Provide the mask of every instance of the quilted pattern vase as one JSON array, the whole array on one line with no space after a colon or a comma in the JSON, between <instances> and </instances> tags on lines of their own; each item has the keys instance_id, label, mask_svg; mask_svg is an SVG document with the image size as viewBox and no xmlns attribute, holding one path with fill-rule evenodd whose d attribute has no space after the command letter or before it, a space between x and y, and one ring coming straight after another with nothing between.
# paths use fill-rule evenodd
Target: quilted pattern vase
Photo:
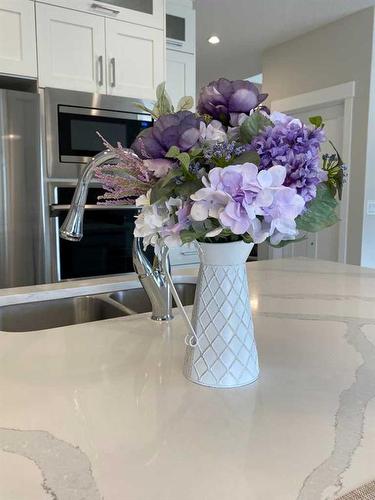
<instances>
[{"instance_id":1,"label":"quilted pattern vase","mask_svg":"<svg viewBox=\"0 0 375 500\"><path fill-rule=\"evenodd\" d=\"M191 337L187 347L183 372L187 379L202 385L218 388L231 388L250 384L258 378L259 372L257 349L254 337L252 316L250 306L246 268L245 264L253 245L242 242L210 244L206 243L199 243L201 260L194 303L192 319L190 325Z\"/></svg>"}]
</instances>

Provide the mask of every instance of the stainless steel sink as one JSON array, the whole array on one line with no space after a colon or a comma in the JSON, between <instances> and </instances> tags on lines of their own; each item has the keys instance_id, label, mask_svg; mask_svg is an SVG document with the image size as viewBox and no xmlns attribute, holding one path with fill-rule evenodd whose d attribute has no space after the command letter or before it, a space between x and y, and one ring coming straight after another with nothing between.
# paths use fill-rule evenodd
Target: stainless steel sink
<instances>
[{"instance_id":1,"label":"stainless steel sink","mask_svg":"<svg viewBox=\"0 0 375 500\"><path fill-rule=\"evenodd\" d=\"M151 312L151 304L143 288L139 286L130 289L112 293L93 296L85 296L10 305L0 307L0 331L7 332L27 332L60 327L143 313ZM177 282L175 286L184 305L193 305L196 285L192 282L186 283Z\"/></svg>"},{"instance_id":2,"label":"stainless steel sink","mask_svg":"<svg viewBox=\"0 0 375 500\"><path fill-rule=\"evenodd\" d=\"M94 296L83 296L78 297L12 305L0 307L0 331L11 332L26 332L60 327L118 317L126 315L125 309L109 300L104 297Z\"/></svg>"},{"instance_id":3,"label":"stainless steel sink","mask_svg":"<svg viewBox=\"0 0 375 500\"><path fill-rule=\"evenodd\" d=\"M143 288L134 288L132 289L115 292L110 295L110 298L126 307L128 311L128 314L136 314L150 312L152 311L151 304ZM175 283L175 286L183 305L193 305L194 300L196 285L195 283Z\"/></svg>"}]
</instances>

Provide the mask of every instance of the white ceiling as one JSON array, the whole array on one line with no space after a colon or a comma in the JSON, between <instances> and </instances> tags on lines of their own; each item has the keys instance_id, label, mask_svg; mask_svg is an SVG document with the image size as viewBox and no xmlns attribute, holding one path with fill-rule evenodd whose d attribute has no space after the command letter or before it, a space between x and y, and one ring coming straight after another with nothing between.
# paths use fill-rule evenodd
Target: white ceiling
<instances>
[{"instance_id":1,"label":"white ceiling","mask_svg":"<svg viewBox=\"0 0 375 500\"><path fill-rule=\"evenodd\" d=\"M263 50L288 40L364 8L375 5L375 0L196 0L197 20L197 59L198 81L199 87L208 82L221 76L227 77L231 79L248 77L261 72L261 57ZM212 33L218 34L222 42L217 45L208 44L207 39Z\"/></svg>"}]
</instances>

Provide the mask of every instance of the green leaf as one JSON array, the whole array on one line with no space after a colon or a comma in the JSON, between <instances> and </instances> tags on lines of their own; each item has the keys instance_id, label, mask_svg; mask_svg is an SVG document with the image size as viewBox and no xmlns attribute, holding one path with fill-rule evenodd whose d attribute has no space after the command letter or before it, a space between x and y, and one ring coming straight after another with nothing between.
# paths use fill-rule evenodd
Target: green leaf
<instances>
[{"instance_id":1,"label":"green leaf","mask_svg":"<svg viewBox=\"0 0 375 500\"><path fill-rule=\"evenodd\" d=\"M155 110L156 109L152 110L143 105L139 103L133 103L135 107L141 110L146 112L146 113L150 114L156 119L160 116L157 114L155 114Z\"/></svg>"},{"instance_id":2,"label":"green leaf","mask_svg":"<svg viewBox=\"0 0 375 500\"><path fill-rule=\"evenodd\" d=\"M155 105L154 112L157 110L159 116L175 112L174 111L174 108L170 98L166 90L166 82L162 82L157 86L156 93L157 101Z\"/></svg>"},{"instance_id":3,"label":"green leaf","mask_svg":"<svg viewBox=\"0 0 375 500\"><path fill-rule=\"evenodd\" d=\"M260 162L260 158L258 154L254 151L249 151L251 152L246 152L235 158L233 161L236 164L252 163L258 166Z\"/></svg>"},{"instance_id":4,"label":"green leaf","mask_svg":"<svg viewBox=\"0 0 375 500\"><path fill-rule=\"evenodd\" d=\"M170 184L174 178L182 175L183 173L181 168L174 168L163 178L158 181L153 187L151 191L150 198L150 202L151 204L162 201L161 200L169 198L172 193L175 186L173 183L172 187Z\"/></svg>"},{"instance_id":5,"label":"green leaf","mask_svg":"<svg viewBox=\"0 0 375 500\"><path fill-rule=\"evenodd\" d=\"M253 138L259 135L260 131L264 129L265 127L274 125L272 121L263 114L259 112L255 112L249 117L244 121L240 127L240 139L242 143L250 143Z\"/></svg>"},{"instance_id":6,"label":"green leaf","mask_svg":"<svg viewBox=\"0 0 375 500\"><path fill-rule=\"evenodd\" d=\"M171 146L167 153L165 154L166 158L177 158L180 153L180 149L176 146Z\"/></svg>"},{"instance_id":7,"label":"green leaf","mask_svg":"<svg viewBox=\"0 0 375 500\"><path fill-rule=\"evenodd\" d=\"M164 96L166 92L166 82L164 81L159 84L156 89L156 97L158 101L162 99L163 99Z\"/></svg>"},{"instance_id":8,"label":"green leaf","mask_svg":"<svg viewBox=\"0 0 375 500\"><path fill-rule=\"evenodd\" d=\"M253 239L249 233L246 233L242 235L242 240L246 243L252 243L253 241Z\"/></svg>"},{"instance_id":9,"label":"green leaf","mask_svg":"<svg viewBox=\"0 0 375 500\"><path fill-rule=\"evenodd\" d=\"M344 163L337 149L331 140L329 140L329 143L334 150L337 156L337 163L338 169L334 179L335 185L337 192L339 200L343 199L342 198L342 194L344 181L344 173L341 167L345 164Z\"/></svg>"},{"instance_id":10,"label":"green leaf","mask_svg":"<svg viewBox=\"0 0 375 500\"><path fill-rule=\"evenodd\" d=\"M334 150L337 156L338 162L341 166L344 162L343 163L342 159L337 149L331 140L328 141L331 146Z\"/></svg>"},{"instance_id":11,"label":"green leaf","mask_svg":"<svg viewBox=\"0 0 375 500\"><path fill-rule=\"evenodd\" d=\"M190 243L196 240L197 238L195 231L191 230L183 230L180 232L180 236L182 243L182 244L189 243Z\"/></svg>"},{"instance_id":12,"label":"green leaf","mask_svg":"<svg viewBox=\"0 0 375 500\"><path fill-rule=\"evenodd\" d=\"M190 158L189 154L185 152L178 154L177 158L179 161L182 167L185 174L189 176L189 172Z\"/></svg>"},{"instance_id":13,"label":"green leaf","mask_svg":"<svg viewBox=\"0 0 375 500\"><path fill-rule=\"evenodd\" d=\"M193 107L194 103L193 97L189 96L183 96L179 101L177 105L177 111L188 110L189 110Z\"/></svg>"},{"instance_id":14,"label":"green leaf","mask_svg":"<svg viewBox=\"0 0 375 500\"><path fill-rule=\"evenodd\" d=\"M317 128L322 127L323 125L323 119L320 115L316 115L316 116L309 117L309 122Z\"/></svg>"},{"instance_id":15,"label":"green leaf","mask_svg":"<svg viewBox=\"0 0 375 500\"><path fill-rule=\"evenodd\" d=\"M185 230L180 231L180 235L182 243L190 243L195 240L202 239L208 231L204 225L205 224L200 224L202 225L196 225L193 229Z\"/></svg>"},{"instance_id":16,"label":"green leaf","mask_svg":"<svg viewBox=\"0 0 375 500\"><path fill-rule=\"evenodd\" d=\"M303 237L297 238L293 240L283 240L279 243L277 244L273 244L270 242L270 238L266 238L268 239L266 240L269 246L270 246L273 248L282 248L292 243L296 243L304 240L308 238L307 237L305 234Z\"/></svg>"},{"instance_id":17,"label":"green leaf","mask_svg":"<svg viewBox=\"0 0 375 500\"><path fill-rule=\"evenodd\" d=\"M202 183L201 179L191 179L193 180L189 180L183 181L185 182L178 186L178 196L181 196L186 198L190 198L190 195L194 193L200 189L204 187Z\"/></svg>"},{"instance_id":18,"label":"green leaf","mask_svg":"<svg viewBox=\"0 0 375 500\"><path fill-rule=\"evenodd\" d=\"M201 155L203 150L202 148L194 148L188 152L191 158L195 158Z\"/></svg>"},{"instance_id":19,"label":"green leaf","mask_svg":"<svg viewBox=\"0 0 375 500\"><path fill-rule=\"evenodd\" d=\"M323 229L331 226L338 222L338 218L336 213L336 209L338 204L327 185L324 182L317 187L317 197L307 204L307 209L305 213L296 218L296 222L297 228L302 231L311 232L317 232Z\"/></svg>"}]
</instances>

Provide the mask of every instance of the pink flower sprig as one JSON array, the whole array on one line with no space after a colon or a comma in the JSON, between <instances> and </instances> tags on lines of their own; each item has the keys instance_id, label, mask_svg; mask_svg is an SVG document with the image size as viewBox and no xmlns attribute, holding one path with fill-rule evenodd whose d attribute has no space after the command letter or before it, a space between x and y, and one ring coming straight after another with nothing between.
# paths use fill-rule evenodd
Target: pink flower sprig
<instances>
[{"instance_id":1,"label":"pink flower sprig","mask_svg":"<svg viewBox=\"0 0 375 500\"><path fill-rule=\"evenodd\" d=\"M98 198L100 204L116 205L127 204L134 204L134 198L145 194L158 180L152 171L147 168L143 160L138 157L131 149L123 148L119 142L115 148L98 133L107 149L116 154L118 161L116 164L107 164L97 168L95 171L95 178L99 180L106 192Z\"/></svg>"}]
</instances>

